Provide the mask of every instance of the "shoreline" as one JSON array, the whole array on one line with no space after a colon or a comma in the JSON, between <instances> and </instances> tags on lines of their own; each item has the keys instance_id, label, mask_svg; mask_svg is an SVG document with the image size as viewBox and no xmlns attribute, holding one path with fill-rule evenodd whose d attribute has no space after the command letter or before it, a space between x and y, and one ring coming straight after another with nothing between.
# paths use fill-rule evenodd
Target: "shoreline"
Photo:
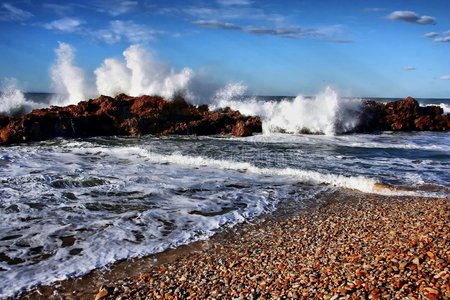
<instances>
[{"instance_id":1,"label":"shoreline","mask_svg":"<svg viewBox=\"0 0 450 300\"><path fill-rule=\"evenodd\" d=\"M78 279L71 279L45 287L36 288L21 295L19 299L43 299L51 295L68 299L95 298L101 286L108 295L105 299L131 299L148 296L156 298L217 297L251 297L270 298L271 296L297 298L315 297L325 299L336 299L343 296L372 297L417 297L448 299L450 295L450 219L450 200L445 198L397 197L365 194L344 189L324 197L314 206L295 212L293 207L283 205L274 213L220 232L207 241L201 241L147 257L119 262L113 265L110 271L105 272L98 270Z\"/></svg>"},{"instance_id":2,"label":"shoreline","mask_svg":"<svg viewBox=\"0 0 450 300\"><path fill-rule=\"evenodd\" d=\"M254 219L243 222L230 227L225 227L209 238L192 242L175 248L171 248L161 252L148 255L141 257L117 261L111 265L96 269L80 277L66 279L49 284L35 286L16 295L17 299L47 299L53 296L60 297L63 299L94 299L100 287L126 279L131 280L150 270L155 267L176 261L177 260L197 252L201 252L209 249L218 243L223 244L228 242L237 234L241 234L250 230L257 224L263 224L269 220L281 220L287 217L295 216L301 213L306 213L312 209L329 201L327 192L318 199L310 199L300 203L287 203L281 202L273 212L264 214L259 216Z\"/></svg>"}]
</instances>

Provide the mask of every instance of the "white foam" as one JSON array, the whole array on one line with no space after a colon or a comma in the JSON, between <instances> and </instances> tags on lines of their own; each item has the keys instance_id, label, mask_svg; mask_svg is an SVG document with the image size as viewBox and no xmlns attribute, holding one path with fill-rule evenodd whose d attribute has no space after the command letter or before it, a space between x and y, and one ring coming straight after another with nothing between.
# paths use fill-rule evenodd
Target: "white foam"
<instances>
[{"instance_id":1,"label":"white foam","mask_svg":"<svg viewBox=\"0 0 450 300\"><path fill-rule=\"evenodd\" d=\"M26 113L39 106L38 104L28 101L22 91L18 87L17 80L13 78L5 78L2 82L0 86L0 115L14 116L19 113Z\"/></svg>"},{"instance_id":2,"label":"white foam","mask_svg":"<svg viewBox=\"0 0 450 300\"><path fill-rule=\"evenodd\" d=\"M413 187L417 184L440 184L445 187L449 166L444 159L434 158L435 152L392 151L392 156L386 156L382 151L363 149L341 149L339 145L370 141L382 144L394 138L408 143L415 143L427 136L432 141L439 135L429 133L413 135L393 135L335 136L304 136L286 135L260 136L236 140L217 138L177 137L163 138L141 137L137 147L135 139L115 138L101 138L82 140L56 140L40 143L31 147L14 146L0 148L1 215L4 221L0 223L1 238L18 234L19 238L0 241L0 251L12 258L22 258L24 263L16 265L0 262L3 269L0 285L0 297L7 297L22 289L41 283L49 283L72 276L78 276L121 259L145 255L208 237L226 224L232 225L274 209L279 201L303 201L320 193L342 187L369 193L392 195L420 195L415 191L402 191L395 186ZM30 248L44 246L43 252L52 254L49 258L36 261L36 255L30 252ZM61 236L73 236L77 239L73 246L61 247ZM260 145L260 137L280 140L277 144ZM80 255L70 255L69 250L82 249ZM413 152L410 157L403 157L404 152ZM213 213L207 217L196 212ZM429 159L416 161L417 157ZM393 186L383 185L379 182L392 184Z\"/></svg>"},{"instance_id":3,"label":"white foam","mask_svg":"<svg viewBox=\"0 0 450 300\"><path fill-rule=\"evenodd\" d=\"M199 167L210 167L229 170L244 171L251 173L276 177L279 176L292 177L303 182L311 182L317 184L326 184L336 187L352 189L368 193L374 193L388 195L418 195L412 192L396 191L387 187L374 179L361 176L347 176L336 174L326 174L314 171L291 168L261 168L246 162L240 162L225 160L219 160L196 156L186 156L178 154L164 155L148 152L147 157L154 163L171 163L179 165Z\"/></svg>"},{"instance_id":4,"label":"white foam","mask_svg":"<svg viewBox=\"0 0 450 300\"><path fill-rule=\"evenodd\" d=\"M106 59L103 63L103 65L95 70L97 89L99 93L110 96L114 96L121 92L132 96L149 95L158 95L163 97L170 98L177 93L188 94L189 84L194 75L192 70L188 68L184 68L180 72L176 72L171 68L166 65L156 61L149 51L138 45L132 45L123 52L124 61L112 58Z\"/></svg>"},{"instance_id":5,"label":"white foam","mask_svg":"<svg viewBox=\"0 0 450 300\"><path fill-rule=\"evenodd\" d=\"M434 139L434 144L431 144L427 138L417 132L418 136L415 140L412 136L408 136L408 139L400 139L392 137L390 134L379 134L375 135L363 134L341 135L333 136L285 134L278 133L271 133L267 134L261 134L243 138L239 140L260 144L278 144L323 145L337 145L345 147L357 148L380 149L395 149L437 151L446 151L450 152L450 145L446 144L444 140ZM229 138L232 140L236 140L236 138Z\"/></svg>"},{"instance_id":6,"label":"white foam","mask_svg":"<svg viewBox=\"0 0 450 300\"><path fill-rule=\"evenodd\" d=\"M220 169L193 170L189 167L151 164L141 148L133 147L119 147L109 148L82 142L71 141L62 147L19 147L4 149L0 152L1 163L0 178L4 185L0 193L2 204L0 208L4 222L0 226L2 237L19 233L21 237L13 240L0 242L2 252L12 258L20 258L26 261L19 265L0 264L5 269L0 286L0 297L11 296L18 291L41 283L45 284L73 276L77 276L119 260L153 253L210 236L225 224L233 225L260 214L275 206L277 201L282 197L278 192L267 193L264 185L256 188L250 184L247 191L243 189L232 190L224 188L232 180ZM30 248L44 246L43 253L53 253L50 257L37 263L33 263L35 256L29 252ZM206 216L190 213L194 211L220 212L223 207L235 207L232 211L220 215ZM77 241L73 246L61 247L60 236L74 235ZM244 174L236 173L233 177L239 182L246 182ZM82 249L81 255L70 255L69 250ZM64 195L71 192L78 199L70 200ZM196 190L194 195L184 195L182 191ZM234 203L246 204L244 208L237 209ZM116 209L100 209L102 205ZM22 243L30 246L20 247L15 244ZM46 203L36 207L29 204ZM99 174L114 174L105 177ZM137 231L143 240L138 239Z\"/></svg>"},{"instance_id":7,"label":"white foam","mask_svg":"<svg viewBox=\"0 0 450 300\"><path fill-rule=\"evenodd\" d=\"M59 42L59 45L55 52L57 56L56 62L51 69L51 76L53 83L54 91L57 95L51 100L51 104L59 105L63 105L75 104L86 99L86 90L84 74L83 70L75 65L74 64L74 49L70 44Z\"/></svg>"},{"instance_id":8,"label":"white foam","mask_svg":"<svg viewBox=\"0 0 450 300\"><path fill-rule=\"evenodd\" d=\"M297 96L294 100L286 99L279 101L260 101L255 98L243 98L247 88L241 84L230 84L217 92L215 99L215 107L230 107L247 115L255 115L260 116L262 120L263 132L267 134L278 132L295 133L306 132L332 135L349 131L357 125L358 120L356 116L362 102L357 99L346 99L340 98L334 90L328 87L321 93L312 98L307 98L303 96Z\"/></svg>"},{"instance_id":9,"label":"white foam","mask_svg":"<svg viewBox=\"0 0 450 300\"><path fill-rule=\"evenodd\" d=\"M11 115L21 110L25 103L25 97L23 93L17 88L17 84L16 80L12 79L5 79L0 89L1 90L0 95L0 114Z\"/></svg>"},{"instance_id":10,"label":"white foam","mask_svg":"<svg viewBox=\"0 0 450 300\"><path fill-rule=\"evenodd\" d=\"M441 103L439 106L443 109L445 115L446 114L450 114L450 105L445 103Z\"/></svg>"},{"instance_id":11,"label":"white foam","mask_svg":"<svg viewBox=\"0 0 450 300\"><path fill-rule=\"evenodd\" d=\"M121 93L126 93L130 90L131 72L125 65L123 62L115 58L109 58L104 60L103 64L98 68L94 72L96 76L96 84L98 92L103 95L113 96L117 95Z\"/></svg>"}]
</instances>

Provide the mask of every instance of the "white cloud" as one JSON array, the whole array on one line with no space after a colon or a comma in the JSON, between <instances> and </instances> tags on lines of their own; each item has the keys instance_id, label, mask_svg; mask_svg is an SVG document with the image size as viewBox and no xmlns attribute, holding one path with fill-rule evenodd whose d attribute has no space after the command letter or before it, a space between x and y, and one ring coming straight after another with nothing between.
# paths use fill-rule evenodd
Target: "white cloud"
<instances>
[{"instance_id":1,"label":"white cloud","mask_svg":"<svg viewBox=\"0 0 450 300\"><path fill-rule=\"evenodd\" d=\"M246 0L217 0L217 3L223 6L247 6L252 4L252 1Z\"/></svg>"},{"instance_id":2,"label":"white cloud","mask_svg":"<svg viewBox=\"0 0 450 300\"><path fill-rule=\"evenodd\" d=\"M387 16L387 18L393 20L397 20L405 22L419 24L421 25L436 24L436 18L429 16L421 16L416 13L412 11L395 11L393 12Z\"/></svg>"},{"instance_id":3,"label":"white cloud","mask_svg":"<svg viewBox=\"0 0 450 300\"><path fill-rule=\"evenodd\" d=\"M282 24L286 24L288 17L284 15L268 12L264 9L252 5L253 1L233 0L225 1L216 0L221 2L223 4L217 5L198 5L174 8L163 8L159 9L159 13L164 14L176 14L184 17L187 16L196 20L219 20L224 22L231 20L242 20L247 21L251 20L260 22Z\"/></svg>"},{"instance_id":4,"label":"white cloud","mask_svg":"<svg viewBox=\"0 0 450 300\"><path fill-rule=\"evenodd\" d=\"M107 13L112 16L116 17L133 11L139 8L139 1L121 0L116 0L114 1L101 1L97 3L98 9L98 11Z\"/></svg>"},{"instance_id":5,"label":"white cloud","mask_svg":"<svg viewBox=\"0 0 450 300\"><path fill-rule=\"evenodd\" d=\"M336 38L342 35L342 26L337 25L328 27L318 28L283 27L269 27L247 26L243 26L227 22L223 22L214 20L201 20L193 22L193 24L206 28L239 31L256 35L269 35L287 38L299 39L304 38L320 38L342 43L352 41Z\"/></svg>"},{"instance_id":6,"label":"white cloud","mask_svg":"<svg viewBox=\"0 0 450 300\"><path fill-rule=\"evenodd\" d=\"M376 13L385 11L385 8L373 7L367 7L369 8L364 8L364 12L372 13Z\"/></svg>"},{"instance_id":7,"label":"white cloud","mask_svg":"<svg viewBox=\"0 0 450 300\"><path fill-rule=\"evenodd\" d=\"M416 68L412 66L406 66L402 68L406 71L412 71L416 70Z\"/></svg>"},{"instance_id":8,"label":"white cloud","mask_svg":"<svg viewBox=\"0 0 450 300\"><path fill-rule=\"evenodd\" d=\"M27 11L21 9L9 3L3 3L0 7L0 21L24 21L29 18L33 16L33 14Z\"/></svg>"},{"instance_id":9,"label":"white cloud","mask_svg":"<svg viewBox=\"0 0 450 300\"><path fill-rule=\"evenodd\" d=\"M435 42L441 43L445 43L450 42L450 30L447 31L442 33L442 35L437 32L430 32L423 35L423 37L428 38L433 38Z\"/></svg>"},{"instance_id":10,"label":"white cloud","mask_svg":"<svg viewBox=\"0 0 450 300\"><path fill-rule=\"evenodd\" d=\"M146 43L154 39L160 32L154 30L144 25L137 24L132 21L127 21L115 20L110 22L108 29L104 29L94 32L94 37L98 39L102 40L107 43L112 44L124 41L134 43Z\"/></svg>"},{"instance_id":11,"label":"white cloud","mask_svg":"<svg viewBox=\"0 0 450 300\"><path fill-rule=\"evenodd\" d=\"M450 36L445 36L443 37L438 37L434 39L435 42L444 43L450 42Z\"/></svg>"},{"instance_id":12,"label":"white cloud","mask_svg":"<svg viewBox=\"0 0 450 300\"><path fill-rule=\"evenodd\" d=\"M62 4L48 3L44 3L42 6L46 9L53 11L56 14L60 16L65 16L73 12L73 5L71 4Z\"/></svg>"},{"instance_id":13,"label":"white cloud","mask_svg":"<svg viewBox=\"0 0 450 300\"><path fill-rule=\"evenodd\" d=\"M450 80L450 75L444 75L439 78L442 80Z\"/></svg>"},{"instance_id":14,"label":"white cloud","mask_svg":"<svg viewBox=\"0 0 450 300\"><path fill-rule=\"evenodd\" d=\"M76 18L71 18L67 17L52 21L52 22L44 24L43 27L49 30L54 30L68 33L78 31L81 27L81 25L85 23L83 20Z\"/></svg>"},{"instance_id":15,"label":"white cloud","mask_svg":"<svg viewBox=\"0 0 450 300\"><path fill-rule=\"evenodd\" d=\"M431 32L424 34L423 37L428 38L435 38L439 36L439 33L435 32Z\"/></svg>"}]
</instances>

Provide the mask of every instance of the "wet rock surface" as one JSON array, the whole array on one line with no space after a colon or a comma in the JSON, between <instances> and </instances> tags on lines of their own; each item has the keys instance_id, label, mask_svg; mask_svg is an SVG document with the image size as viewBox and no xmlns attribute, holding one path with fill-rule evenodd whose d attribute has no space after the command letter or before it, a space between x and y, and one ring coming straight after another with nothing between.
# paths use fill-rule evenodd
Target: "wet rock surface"
<instances>
[{"instance_id":1,"label":"wet rock surface","mask_svg":"<svg viewBox=\"0 0 450 300\"><path fill-rule=\"evenodd\" d=\"M420 106L418 102L412 97L408 97L404 99L384 104L376 101L368 101L364 102L359 117L359 124L353 131L361 133L379 131L445 131L450 129L450 115L444 113L442 108L438 106Z\"/></svg>"},{"instance_id":2,"label":"wet rock surface","mask_svg":"<svg viewBox=\"0 0 450 300\"><path fill-rule=\"evenodd\" d=\"M13 118L0 115L0 144L7 144L46 140L58 137L69 138L118 135L135 136L148 134L159 135L214 135L231 134L238 137L246 137L263 130L260 117L244 116L240 112L227 108L211 112L207 105L195 106L190 104L181 98L168 101L160 97L143 96L133 97L122 94L114 98L105 96L64 107L51 106L50 108L35 110L24 116ZM416 100L411 97L404 99L384 104L376 101L365 101L362 105L360 110L353 112L358 121L356 127L345 133L368 133L382 131L446 131L450 129L450 114L444 114L443 109L438 106L431 106L421 107Z\"/></svg>"},{"instance_id":3,"label":"wet rock surface","mask_svg":"<svg viewBox=\"0 0 450 300\"><path fill-rule=\"evenodd\" d=\"M64 107L53 106L49 108L35 110L28 114L17 118L0 117L0 144L7 144L46 140L57 137L69 138L119 135L136 136L148 134L159 135L177 134L182 135L201 135L234 134L238 136L246 136L262 130L260 118L243 116L239 112L229 109L218 111L210 111L206 105L197 107L188 103L183 99L179 98L172 101L168 101L160 97L143 96L139 97L132 97L122 94L114 98L105 96ZM239 128L235 129L238 124Z\"/></svg>"}]
</instances>

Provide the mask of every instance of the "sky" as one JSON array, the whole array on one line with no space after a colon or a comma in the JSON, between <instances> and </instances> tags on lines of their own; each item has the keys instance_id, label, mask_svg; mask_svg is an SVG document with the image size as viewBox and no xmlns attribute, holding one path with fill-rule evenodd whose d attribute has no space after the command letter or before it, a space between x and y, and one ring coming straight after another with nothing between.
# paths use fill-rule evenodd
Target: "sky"
<instances>
[{"instance_id":1,"label":"sky","mask_svg":"<svg viewBox=\"0 0 450 300\"><path fill-rule=\"evenodd\" d=\"M346 96L379 97L421 97L450 98L450 2L446 0L317 0L313 1L201 0L168 1L144 0L92 0L88 1L19 0L15 1L0 1L0 80L14 77L25 91L52 92L50 70L56 59L55 50L61 42L71 45L75 50L74 63L82 69L88 80L95 82L94 70L108 57L120 58L130 45L137 44L151 52L154 57L178 71L186 67L217 83L241 82L249 87L248 93L259 95L314 95L330 85Z\"/></svg>"}]
</instances>

